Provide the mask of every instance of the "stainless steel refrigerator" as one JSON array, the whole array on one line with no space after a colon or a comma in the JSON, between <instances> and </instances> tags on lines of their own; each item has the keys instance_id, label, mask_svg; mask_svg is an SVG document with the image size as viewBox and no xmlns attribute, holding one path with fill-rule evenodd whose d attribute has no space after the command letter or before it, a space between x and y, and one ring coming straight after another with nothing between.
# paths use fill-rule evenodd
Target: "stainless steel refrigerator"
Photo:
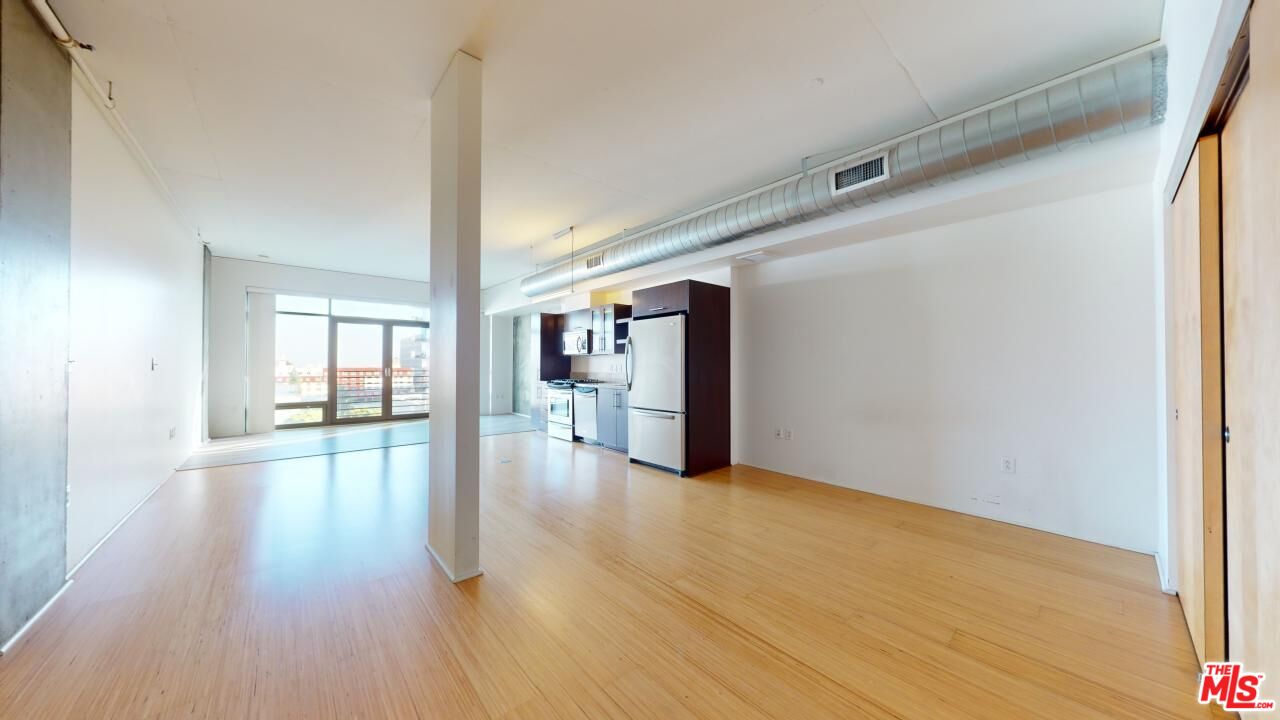
<instances>
[{"instance_id":1,"label":"stainless steel refrigerator","mask_svg":"<svg viewBox=\"0 0 1280 720\"><path fill-rule=\"evenodd\" d=\"M629 390L628 405L629 457L633 460L682 473L686 471L686 354L685 349L686 315L673 315L662 317L633 320L630 324L625 363Z\"/></svg>"}]
</instances>

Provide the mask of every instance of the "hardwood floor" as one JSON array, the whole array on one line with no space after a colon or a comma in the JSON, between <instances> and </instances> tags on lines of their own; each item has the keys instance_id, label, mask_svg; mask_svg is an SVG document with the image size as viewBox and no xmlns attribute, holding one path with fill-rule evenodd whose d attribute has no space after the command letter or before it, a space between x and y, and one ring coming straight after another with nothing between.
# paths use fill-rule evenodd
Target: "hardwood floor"
<instances>
[{"instance_id":1,"label":"hardwood floor","mask_svg":"<svg viewBox=\"0 0 1280 720\"><path fill-rule=\"evenodd\" d=\"M525 433L482 438L482 577L452 587L424 551L427 444L178 473L83 566L70 590L0 663L0 718L733 718L1210 718L1194 697L1196 661L1176 599L1160 593L1150 557L744 467L688 480L629 465L621 455Z\"/></svg>"},{"instance_id":2,"label":"hardwood floor","mask_svg":"<svg viewBox=\"0 0 1280 720\"><path fill-rule=\"evenodd\" d=\"M430 419L418 419L276 430L272 432L212 440L199 449L178 469L189 470L231 465L300 458L310 456L375 449L430 442ZM533 431L536 425L527 417L513 414L480 416L480 436Z\"/></svg>"}]
</instances>

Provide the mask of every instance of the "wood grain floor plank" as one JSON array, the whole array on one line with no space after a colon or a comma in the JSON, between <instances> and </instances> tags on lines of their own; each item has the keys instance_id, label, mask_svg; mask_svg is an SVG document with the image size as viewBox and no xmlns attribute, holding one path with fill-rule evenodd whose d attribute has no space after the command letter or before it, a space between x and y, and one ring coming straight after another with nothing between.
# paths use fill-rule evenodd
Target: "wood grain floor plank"
<instances>
[{"instance_id":1,"label":"wood grain floor plank","mask_svg":"<svg viewBox=\"0 0 1280 720\"><path fill-rule=\"evenodd\" d=\"M445 580L424 549L429 444L179 472L84 565L70 590L0 663L0 719L49 720L68 718L662 718L1065 719L1214 718L1194 701L1195 661L1175 599L1160 593L1151 557L742 466L686 480L627 463L623 455L528 434L482 437L482 576L456 586Z\"/></svg>"}]
</instances>

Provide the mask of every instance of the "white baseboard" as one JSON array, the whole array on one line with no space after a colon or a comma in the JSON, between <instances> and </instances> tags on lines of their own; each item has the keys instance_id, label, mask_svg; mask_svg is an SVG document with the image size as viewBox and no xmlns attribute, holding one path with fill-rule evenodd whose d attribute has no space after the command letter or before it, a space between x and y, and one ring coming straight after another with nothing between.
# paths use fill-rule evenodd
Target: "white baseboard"
<instances>
[{"instance_id":1,"label":"white baseboard","mask_svg":"<svg viewBox=\"0 0 1280 720\"><path fill-rule=\"evenodd\" d=\"M66 575L66 579L70 580L74 575L114 533L140 509L159 489L165 485L172 473L154 487L89 550Z\"/></svg>"},{"instance_id":2,"label":"white baseboard","mask_svg":"<svg viewBox=\"0 0 1280 720\"><path fill-rule=\"evenodd\" d=\"M11 649L22 637L41 617L66 591L74 581L68 579L64 584L21 628L0 647L0 656L8 653Z\"/></svg>"},{"instance_id":3,"label":"white baseboard","mask_svg":"<svg viewBox=\"0 0 1280 720\"><path fill-rule=\"evenodd\" d=\"M1159 580L1162 592L1169 595L1177 595L1176 588L1171 584L1164 559L1159 552L1152 553L1155 558Z\"/></svg>"},{"instance_id":4,"label":"white baseboard","mask_svg":"<svg viewBox=\"0 0 1280 720\"><path fill-rule=\"evenodd\" d=\"M428 542L425 547L431 555L437 565L453 583L458 583L482 575L484 572L482 568L478 568L472 572L455 575L453 571L440 557Z\"/></svg>"}]
</instances>

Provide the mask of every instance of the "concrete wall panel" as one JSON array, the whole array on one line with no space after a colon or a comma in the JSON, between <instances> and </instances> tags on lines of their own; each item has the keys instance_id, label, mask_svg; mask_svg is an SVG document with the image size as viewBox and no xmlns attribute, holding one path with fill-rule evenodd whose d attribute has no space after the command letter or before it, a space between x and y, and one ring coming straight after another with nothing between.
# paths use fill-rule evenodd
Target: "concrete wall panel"
<instances>
[{"instance_id":1,"label":"concrete wall panel","mask_svg":"<svg viewBox=\"0 0 1280 720\"><path fill-rule=\"evenodd\" d=\"M68 305L71 207L71 79L69 62L21 0L0 0L0 644L10 637L56 593L65 579L66 512Z\"/></svg>"}]
</instances>

